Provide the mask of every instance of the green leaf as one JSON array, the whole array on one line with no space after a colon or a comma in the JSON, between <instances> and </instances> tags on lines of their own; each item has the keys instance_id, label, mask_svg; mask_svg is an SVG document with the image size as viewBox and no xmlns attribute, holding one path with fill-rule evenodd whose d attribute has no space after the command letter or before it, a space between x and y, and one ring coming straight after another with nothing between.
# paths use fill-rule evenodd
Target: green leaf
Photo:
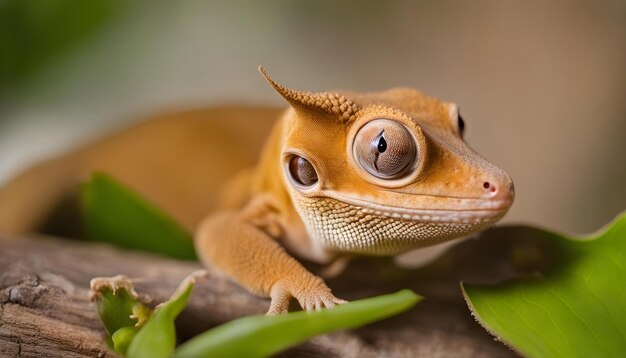
<instances>
[{"instance_id":1,"label":"green leaf","mask_svg":"<svg viewBox=\"0 0 626 358\"><path fill-rule=\"evenodd\" d=\"M113 343L113 347L116 353L123 355L125 355L128 347L134 338L137 332L137 329L133 327L122 327L115 332L111 337Z\"/></svg>"},{"instance_id":2,"label":"green leaf","mask_svg":"<svg viewBox=\"0 0 626 358\"><path fill-rule=\"evenodd\" d=\"M80 45L106 26L116 15L121 15L127 6L123 1L115 0L105 0L77 1L70 0L38 1L4 0L0 3L0 58L0 90L7 88L43 68L52 64L59 56Z\"/></svg>"},{"instance_id":3,"label":"green leaf","mask_svg":"<svg viewBox=\"0 0 626 358\"><path fill-rule=\"evenodd\" d=\"M90 180L82 186L81 199L88 238L98 241L103 241L127 248L136 249L158 253L179 259L187 259L192 260L196 258L191 235L182 228L167 215L150 204L130 189L117 182L112 178L102 173L95 173Z\"/></svg>"},{"instance_id":4,"label":"green leaf","mask_svg":"<svg viewBox=\"0 0 626 358\"><path fill-rule=\"evenodd\" d=\"M144 357L149 358L166 358L171 356L176 344L175 320L185 307L194 286L196 278L206 275L203 270L194 272L190 275L182 282L177 290L169 300L157 306L152 315L136 335L130 344L127 351L127 357L132 358L140 358Z\"/></svg>"},{"instance_id":5,"label":"green leaf","mask_svg":"<svg viewBox=\"0 0 626 358\"><path fill-rule=\"evenodd\" d=\"M117 353L124 354L136 333L143 324L151 315L151 310L140 302L138 296L133 287L131 280L127 276L120 275L112 278L95 278L90 281L91 291L91 298L95 303L98 314L105 328L107 335L107 341L114 349Z\"/></svg>"},{"instance_id":6,"label":"green leaf","mask_svg":"<svg viewBox=\"0 0 626 358\"><path fill-rule=\"evenodd\" d=\"M329 309L313 312L300 311L276 316L255 316L243 318L229 322L197 336L180 346L174 353L174 357L262 357L271 355L320 334L327 333L343 329L355 328L378 320L398 314L409 309L420 301L421 297L409 290L403 290L396 293L352 302Z\"/></svg>"},{"instance_id":7,"label":"green leaf","mask_svg":"<svg viewBox=\"0 0 626 358\"><path fill-rule=\"evenodd\" d=\"M462 285L468 305L479 321L488 331L523 355L531 357L565 357L626 356L626 214L622 214L602 232L586 238L573 238L558 234L538 230L537 234L550 243L551 256L557 258L551 265L535 275L493 286Z\"/></svg>"},{"instance_id":8,"label":"green leaf","mask_svg":"<svg viewBox=\"0 0 626 358\"><path fill-rule=\"evenodd\" d=\"M94 278L91 282L91 291L92 299L95 303L98 314L103 324L108 335L111 336L120 329L126 327L134 327L141 324L146 315L149 315L150 310L139 301L138 297L133 288L131 281L126 276L118 276L111 278Z\"/></svg>"},{"instance_id":9,"label":"green leaf","mask_svg":"<svg viewBox=\"0 0 626 358\"><path fill-rule=\"evenodd\" d=\"M102 299L96 301L96 305L98 312L106 331L110 336L115 332L121 328L135 325L136 321L131 318L133 305L137 302L125 290L114 293L111 289L105 289L102 293Z\"/></svg>"}]
</instances>

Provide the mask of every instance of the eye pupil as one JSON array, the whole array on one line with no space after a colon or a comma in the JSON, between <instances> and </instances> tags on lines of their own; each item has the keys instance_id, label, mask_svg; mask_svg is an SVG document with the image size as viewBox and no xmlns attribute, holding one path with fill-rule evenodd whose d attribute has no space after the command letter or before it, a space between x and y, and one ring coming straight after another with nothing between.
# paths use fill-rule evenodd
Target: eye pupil
<instances>
[{"instance_id":1,"label":"eye pupil","mask_svg":"<svg viewBox=\"0 0 626 358\"><path fill-rule=\"evenodd\" d=\"M465 130L465 122L460 114L458 116L458 127L461 134L463 134Z\"/></svg>"},{"instance_id":2,"label":"eye pupil","mask_svg":"<svg viewBox=\"0 0 626 358\"><path fill-rule=\"evenodd\" d=\"M302 157L298 156L294 156L290 159L288 169L291 176L296 183L303 186L311 186L317 182L318 180L317 174L312 164L306 159Z\"/></svg>"},{"instance_id":3,"label":"eye pupil","mask_svg":"<svg viewBox=\"0 0 626 358\"><path fill-rule=\"evenodd\" d=\"M387 147L387 143L384 137L381 135L378 142L377 148L379 153L383 153L386 151Z\"/></svg>"}]
</instances>

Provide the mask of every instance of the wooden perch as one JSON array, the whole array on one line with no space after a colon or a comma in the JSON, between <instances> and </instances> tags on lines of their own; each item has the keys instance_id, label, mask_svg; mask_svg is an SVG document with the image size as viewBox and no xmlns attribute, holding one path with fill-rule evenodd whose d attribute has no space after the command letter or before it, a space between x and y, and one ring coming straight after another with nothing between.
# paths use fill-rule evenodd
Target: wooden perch
<instances>
[{"instance_id":1,"label":"wooden perch","mask_svg":"<svg viewBox=\"0 0 626 358\"><path fill-rule=\"evenodd\" d=\"M107 357L114 356L103 341L104 332L93 305L88 298L89 280L94 277L124 274L134 279L138 293L150 297L155 304L167 299L184 277L200 267L196 263L178 261L142 253L123 250L96 243L39 237L14 239L0 238L0 357ZM363 259L352 264L345 274L328 282L340 298L355 299L410 288L427 298L416 308L402 315L352 331L321 336L285 352L284 356L359 357L378 356L439 356L506 357L514 355L503 345L495 341L474 321L462 299L459 287L459 280L478 282L496 281L516 273L525 267L515 267L516 261L511 255L511 247L516 246L516 255L541 262L541 250L519 229L504 229L491 230L479 240L472 240L461 244L429 267L418 270L407 270L394 267L389 259ZM241 316L264 313L268 307L269 301L251 295L214 270L210 270L210 278L198 284L186 309L177 322L179 339L184 340L206 329Z\"/></svg>"}]
</instances>

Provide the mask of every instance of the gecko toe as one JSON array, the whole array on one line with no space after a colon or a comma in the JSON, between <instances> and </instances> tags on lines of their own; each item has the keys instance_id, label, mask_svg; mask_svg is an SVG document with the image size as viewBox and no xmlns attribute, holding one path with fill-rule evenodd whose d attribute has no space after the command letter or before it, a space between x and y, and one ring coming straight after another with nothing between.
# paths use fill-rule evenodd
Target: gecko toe
<instances>
[{"instance_id":1,"label":"gecko toe","mask_svg":"<svg viewBox=\"0 0 626 358\"><path fill-rule=\"evenodd\" d=\"M266 314L269 315L276 315L286 313L288 313L289 304L291 300L292 296L282 285L278 284L273 287L270 296L271 299L270 306Z\"/></svg>"}]
</instances>

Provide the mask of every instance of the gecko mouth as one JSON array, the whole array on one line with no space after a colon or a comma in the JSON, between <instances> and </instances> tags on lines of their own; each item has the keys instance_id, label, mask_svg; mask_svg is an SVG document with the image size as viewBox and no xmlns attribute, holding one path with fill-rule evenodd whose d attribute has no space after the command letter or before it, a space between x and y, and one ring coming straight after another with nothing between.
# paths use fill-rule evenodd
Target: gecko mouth
<instances>
[{"instance_id":1,"label":"gecko mouth","mask_svg":"<svg viewBox=\"0 0 626 358\"><path fill-rule=\"evenodd\" d=\"M371 202L366 200L358 199L331 192L325 194L330 198L358 207L365 213L378 216L401 220L420 222L439 223L487 224L492 223L498 220L507 213L512 203L512 200L503 199L499 200L487 199L466 199L473 203L461 209L454 210L450 209L422 209L399 207L392 207Z\"/></svg>"},{"instance_id":2,"label":"gecko mouth","mask_svg":"<svg viewBox=\"0 0 626 358\"><path fill-rule=\"evenodd\" d=\"M463 200L462 210L442 209L438 208L420 209L400 207L392 207L344 196L340 194L327 192L315 197L297 196L293 198L298 201L297 207L310 235L326 249L370 255L394 255L418 248L433 245L470 234L494 223L504 215L510 205L505 202L499 203L482 203L486 200Z\"/></svg>"}]
</instances>

